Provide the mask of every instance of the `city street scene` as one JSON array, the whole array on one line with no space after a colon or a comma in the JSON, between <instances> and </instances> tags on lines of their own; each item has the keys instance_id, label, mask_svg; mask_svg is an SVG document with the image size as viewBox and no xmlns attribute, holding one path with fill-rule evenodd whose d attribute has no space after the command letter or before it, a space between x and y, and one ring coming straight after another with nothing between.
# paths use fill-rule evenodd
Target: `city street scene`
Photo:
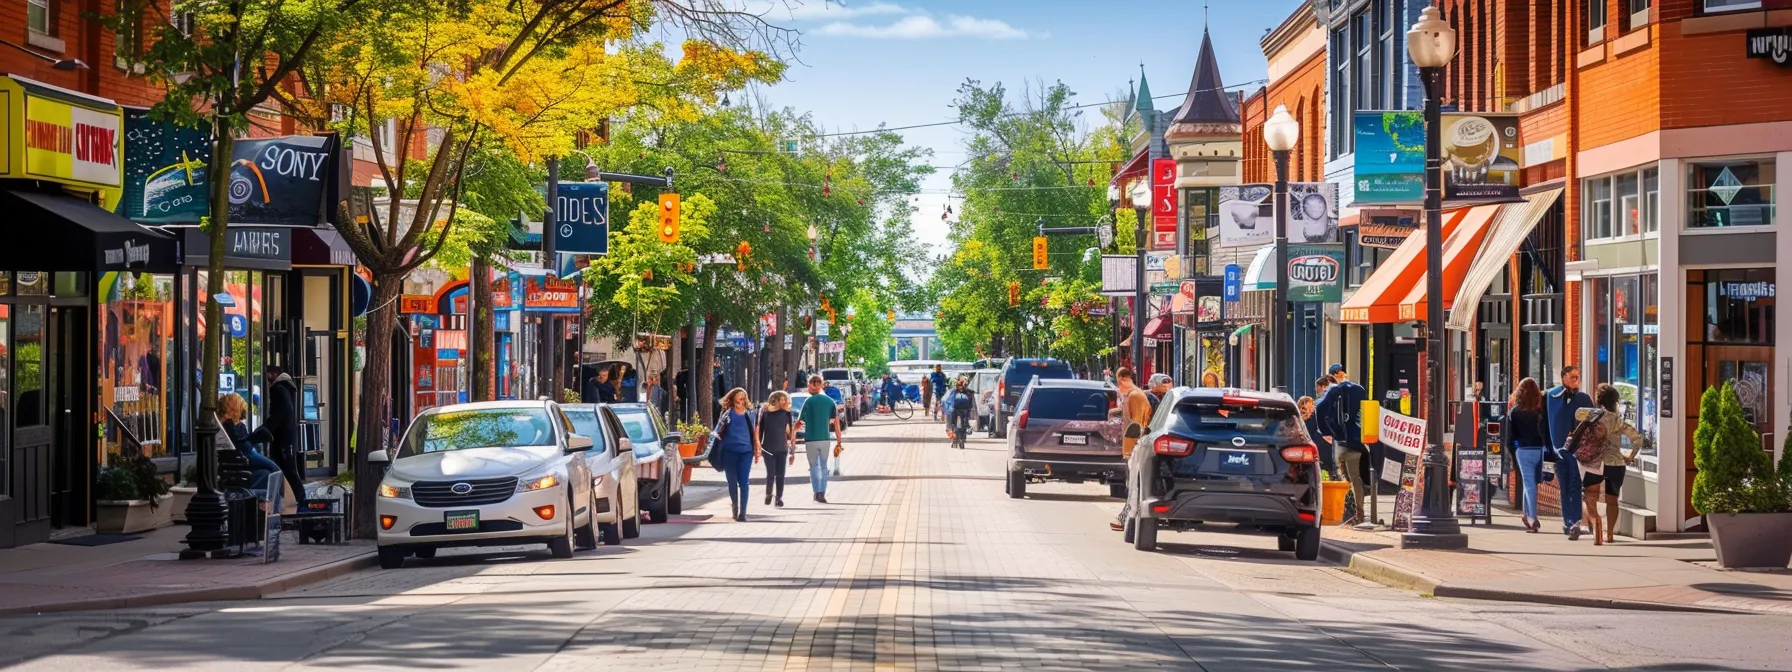
<instances>
[{"instance_id":1,"label":"city street scene","mask_svg":"<svg viewBox=\"0 0 1792 672\"><path fill-rule=\"evenodd\" d=\"M1776 292L1792 165L1792 0L455 0L23 0L0 30L0 348L0 668L27 670L491 669L840 670L1792 670L1792 348L1779 352Z\"/></svg>"}]
</instances>

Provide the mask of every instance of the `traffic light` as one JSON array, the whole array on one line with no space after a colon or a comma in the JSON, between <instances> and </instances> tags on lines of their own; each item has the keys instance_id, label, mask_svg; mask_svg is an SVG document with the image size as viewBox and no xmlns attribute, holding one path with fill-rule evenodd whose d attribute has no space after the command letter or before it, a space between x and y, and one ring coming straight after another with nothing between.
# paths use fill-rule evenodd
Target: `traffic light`
<instances>
[{"instance_id":1,"label":"traffic light","mask_svg":"<svg viewBox=\"0 0 1792 672\"><path fill-rule=\"evenodd\" d=\"M1047 239L1042 236L1038 236L1033 239L1033 268L1036 270L1045 270L1048 266L1048 246Z\"/></svg>"},{"instance_id":2,"label":"traffic light","mask_svg":"<svg viewBox=\"0 0 1792 672\"><path fill-rule=\"evenodd\" d=\"M893 310L887 310L886 316L888 321L894 322L896 318Z\"/></svg>"},{"instance_id":3,"label":"traffic light","mask_svg":"<svg viewBox=\"0 0 1792 672\"><path fill-rule=\"evenodd\" d=\"M660 194L659 201L660 206L658 238L662 243L675 244L679 241L680 209L680 196L675 193Z\"/></svg>"},{"instance_id":4,"label":"traffic light","mask_svg":"<svg viewBox=\"0 0 1792 672\"><path fill-rule=\"evenodd\" d=\"M1009 301L1010 307L1018 307L1020 304L1020 283L1017 281L1011 281L1008 286L1009 294Z\"/></svg>"}]
</instances>

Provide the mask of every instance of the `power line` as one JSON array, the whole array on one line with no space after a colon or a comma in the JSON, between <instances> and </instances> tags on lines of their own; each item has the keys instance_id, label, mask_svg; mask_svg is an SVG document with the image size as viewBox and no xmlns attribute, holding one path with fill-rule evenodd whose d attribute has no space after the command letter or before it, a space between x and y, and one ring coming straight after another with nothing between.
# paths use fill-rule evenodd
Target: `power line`
<instances>
[{"instance_id":1,"label":"power line","mask_svg":"<svg viewBox=\"0 0 1792 672\"><path fill-rule=\"evenodd\" d=\"M899 131L962 124L962 120L944 121L874 129L861 131L851 131L817 134L810 137L834 137L864 135L892 131ZM1222 91L1267 83L1268 79L1259 79L1223 87L1217 90ZM1089 103L1066 106L1062 109L1081 109L1111 105L1117 101L1106 101L1098 103ZM1186 92L1151 97L1152 100L1186 97ZM1014 112L1002 115L998 118L1004 118L1029 114L1025 112ZM1213 89L1200 89L1189 93L1205 92Z\"/></svg>"}]
</instances>

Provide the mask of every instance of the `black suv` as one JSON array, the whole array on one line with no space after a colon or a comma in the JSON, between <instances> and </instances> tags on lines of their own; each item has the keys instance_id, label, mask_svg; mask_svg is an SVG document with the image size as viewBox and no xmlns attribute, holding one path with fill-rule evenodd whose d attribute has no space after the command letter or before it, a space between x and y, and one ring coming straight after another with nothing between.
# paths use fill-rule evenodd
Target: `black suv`
<instances>
[{"instance_id":1,"label":"black suv","mask_svg":"<svg viewBox=\"0 0 1792 672\"><path fill-rule=\"evenodd\" d=\"M1125 536L1138 550L1154 551L1159 529L1181 530L1206 522L1236 522L1240 529L1277 533L1280 551L1294 551L1299 560L1314 560L1318 557L1321 478L1317 452L1301 420L1295 403L1286 395L1232 389L1184 387L1168 392L1129 463L1131 474Z\"/></svg>"},{"instance_id":2,"label":"black suv","mask_svg":"<svg viewBox=\"0 0 1792 672\"><path fill-rule=\"evenodd\" d=\"M1007 438L1009 419L1015 414L1015 407L1029 382L1036 377L1042 380L1071 379L1075 377L1071 368L1065 361L1049 358L1012 358L1003 363L998 381L996 411L994 421L997 438Z\"/></svg>"},{"instance_id":3,"label":"black suv","mask_svg":"<svg viewBox=\"0 0 1792 672\"><path fill-rule=\"evenodd\" d=\"M1115 412L1118 391L1103 381L1076 380L1034 380L1016 404L1016 414L1008 444L1009 449L1007 494L1013 498L1024 498L1028 482L1056 481L1074 483L1096 481L1108 483L1114 497L1124 496L1127 468L1121 449L1122 427Z\"/></svg>"}]
</instances>

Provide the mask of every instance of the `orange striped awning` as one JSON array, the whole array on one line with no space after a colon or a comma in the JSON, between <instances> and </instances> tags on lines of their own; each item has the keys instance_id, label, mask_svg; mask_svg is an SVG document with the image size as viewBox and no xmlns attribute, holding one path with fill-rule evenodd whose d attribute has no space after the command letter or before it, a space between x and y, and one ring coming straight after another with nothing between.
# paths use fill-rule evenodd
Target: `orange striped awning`
<instances>
[{"instance_id":1,"label":"orange striped awning","mask_svg":"<svg viewBox=\"0 0 1792 672\"><path fill-rule=\"evenodd\" d=\"M1446 237L1442 259L1444 308L1449 309L1489 230L1490 226L1501 210L1502 205L1484 205L1471 208L1453 232ZM1399 305L1399 321L1422 320L1427 311L1427 276L1421 272L1418 280Z\"/></svg>"},{"instance_id":2,"label":"orange striped awning","mask_svg":"<svg viewBox=\"0 0 1792 672\"><path fill-rule=\"evenodd\" d=\"M1422 228L1415 231L1378 266L1355 292L1341 304L1340 321L1344 323L1367 324L1390 323L1402 321L1399 315L1401 304L1425 272L1426 230ZM1446 241L1468 213L1467 209L1444 211L1442 226Z\"/></svg>"}]
</instances>

